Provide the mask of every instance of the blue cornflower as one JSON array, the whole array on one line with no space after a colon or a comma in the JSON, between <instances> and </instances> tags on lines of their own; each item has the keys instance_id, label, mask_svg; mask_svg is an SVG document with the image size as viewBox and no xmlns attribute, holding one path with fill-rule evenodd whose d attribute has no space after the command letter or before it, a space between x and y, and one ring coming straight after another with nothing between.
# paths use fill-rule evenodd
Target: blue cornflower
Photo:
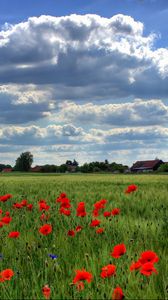
<instances>
[{"instance_id":1,"label":"blue cornflower","mask_svg":"<svg viewBox=\"0 0 168 300\"><path fill-rule=\"evenodd\" d=\"M58 258L58 256L53 254L48 254L49 257L53 259L53 260Z\"/></svg>"},{"instance_id":2,"label":"blue cornflower","mask_svg":"<svg viewBox=\"0 0 168 300\"><path fill-rule=\"evenodd\" d=\"M3 258L3 254L0 253L0 260L4 259Z\"/></svg>"}]
</instances>

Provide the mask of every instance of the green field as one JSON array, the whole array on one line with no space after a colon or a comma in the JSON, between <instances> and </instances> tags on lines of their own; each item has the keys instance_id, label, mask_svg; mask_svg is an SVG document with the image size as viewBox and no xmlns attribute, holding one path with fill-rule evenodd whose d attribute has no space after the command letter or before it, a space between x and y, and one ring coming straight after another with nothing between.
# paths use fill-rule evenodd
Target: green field
<instances>
[{"instance_id":1,"label":"green field","mask_svg":"<svg viewBox=\"0 0 168 300\"><path fill-rule=\"evenodd\" d=\"M6 202L0 202L0 207L3 211L3 216L8 210L12 218L11 223L0 228L0 254L4 257L0 258L0 271L10 268L15 272L11 280L0 282L0 299L44 299L42 292L42 287L47 284L51 289L51 299L112 299L113 289L117 286L121 287L126 299L168 299L168 217L166 213L168 206L168 176L160 175L59 175L52 174L48 175L0 174L0 196L9 193L14 196ZM129 268L132 262L137 260L141 253L146 250L152 250L158 255L159 261L155 264L158 274L153 273L149 278L137 271L130 272ZM105 218L102 211L98 217L104 230L104 234L96 234L95 229L89 226L92 219L93 204L102 199L108 200L105 211L110 211L114 208L121 208L121 213L115 217ZM86 283L84 290L80 291L72 283L75 276L75 270L84 268L93 275L92 283ZM65 192L70 200L72 207L71 217L59 214L59 204L55 201L61 192ZM37 202L44 198L51 207L48 212L50 216L48 221L41 221ZM116 275L109 278L102 279L100 275L102 267L110 264L116 265ZM121 243L125 243L127 251L124 255L117 259L110 255L114 246ZM34 204L33 211L29 211L24 207L20 209L13 209L12 204L20 201L27 198L28 203ZM84 218L76 217L76 208L78 202L85 202L87 214ZM52 232L46 236L41 235L38 231L41 225L46 223L51 224L53 228ZM75 229L78 224L84 228L73 237L67 235L68 230ZM138 190L130 194L125 194L125 190L130 183L138 186ZM7 237L10 231L20 231L20 237L15 239ZM54 254L58 256L54 261L48 254Z\"/></svg>"}]
</instances>

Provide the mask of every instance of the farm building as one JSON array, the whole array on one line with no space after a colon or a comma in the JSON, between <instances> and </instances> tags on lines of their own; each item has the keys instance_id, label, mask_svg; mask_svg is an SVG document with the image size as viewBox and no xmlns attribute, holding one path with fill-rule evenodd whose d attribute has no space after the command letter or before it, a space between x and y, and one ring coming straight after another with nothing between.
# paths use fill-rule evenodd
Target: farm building
<instances>
[{"instance_id":1,"label":"farm building","mask_svg":"<svg viewBox=\"0 0 168 300\"><path fill-rule=\"evenodd\" d=\"M131 168L131 172L137 173L144 172L151 172L155 171L159 168L161 164L163 164L165 163L161 160L157 159L155 160L139 161L135 162Z\"/></svg>"},{"instance_id":2,"label":"farm building","mask_svg":"<svg viewBox=\"0 0 168 300\"><path fill-rule=\"evenodd\" d=\"M41 172L42 171L42 167L40 166L37 166L33 167L29 170L32 172Z\"/></svg>"},{"instance_id":3,"label":"farm building","mask_svg":"<svg viewBox=\"0 0 168 300\"><path fill-rule=\"evenodd\" d=\"M1 171L4 173L7 173L12 172L12 168L5 168Z\"/></svg>"}]
</instances>

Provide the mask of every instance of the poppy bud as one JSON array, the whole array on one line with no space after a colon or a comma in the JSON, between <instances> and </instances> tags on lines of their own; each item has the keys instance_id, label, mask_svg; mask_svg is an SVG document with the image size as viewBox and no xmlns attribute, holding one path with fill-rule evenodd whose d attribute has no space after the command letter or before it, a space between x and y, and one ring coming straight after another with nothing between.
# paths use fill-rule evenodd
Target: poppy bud
<instances>
[{"instance_id":1,"label":"poppy bud","mask_svg":"<svg viewBox=\"0 0 168 300\"><path fill-rule=\"evenodd\" d=\"M44 295L45 299L49 299L50 297L51 289L47 286L49 285L45 285L42 289L43 297Z\"/></svg>"}]
</instances>

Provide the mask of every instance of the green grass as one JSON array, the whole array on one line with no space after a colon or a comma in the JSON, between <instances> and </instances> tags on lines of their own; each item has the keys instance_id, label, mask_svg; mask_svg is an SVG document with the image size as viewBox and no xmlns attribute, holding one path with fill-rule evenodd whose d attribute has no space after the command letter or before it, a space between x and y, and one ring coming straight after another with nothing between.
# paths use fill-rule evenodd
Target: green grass
<instances>
[{"instance_id":1,"label":"green grass","mask_svg":"<svg viewBox=\"0 0 168 300\"><path fill-rule=\"evenodd\" d=\"M4 212L10 211L13 221L7 226L0 227L0 252L4 257L0 262L0 271L9 268L14 269L15 275L11 280L0 284L0 299L43 299L41 288L47 283L51 289L51 299L111 299L113 290L118 284L122 288L126 299L167 299L168 295L167 264L168 266L167 256L168 242L167 244L168 220L166 210L168 206L168 183L167 176L161 175L90 175L30 174L6 174L0 175L0 195L11 193L13 198L4 203L0 203L0 207ZM130 272L129 267L132 261L136 261L141 252L146 250L152 250L156 252L160 259L156 266L159 275L153 274L148 279L138 272ZM97 235L94 228L89 227L92 217L93 204L100 199L108 199L105 211L117 207L121 208L121 214L113 218L105 219L102 213L98 218L105 231L103 235ZM37 203L41 199L45 199L51 206L49 223L54 227L51 234L47 236L40 235L38 230L42 223ZM80 292L71 284L75 275L75 269L84 269L92 273L94 278L91 284L85 284L85 289ZM54 202L62 191L67 193L72 205L72 215L68 217L59 214L59 205ZM115 264L117 268L116 276L103 280L100 276L101 268L110 263ZM111 258L110 253L115 245L121 243L126 243L127 253L118 259ZM27 199L29 203L34 203L34 208L32 212L28 211L24 208L17 210L12 210L12 204L23 199ZM82 201L86 203L87 216L83 218L76 217L76 204ZM85 228L74 237L67 236L67 230L76 228L78 224ZM133 183L139 187L137 192L127 195L123 192L127 186ZM18 239L8 239L8 232L19 230L21 234ZM58 255L57 260L52 260L48 255L50 253Z\"/></svg>"}]
</instances>

